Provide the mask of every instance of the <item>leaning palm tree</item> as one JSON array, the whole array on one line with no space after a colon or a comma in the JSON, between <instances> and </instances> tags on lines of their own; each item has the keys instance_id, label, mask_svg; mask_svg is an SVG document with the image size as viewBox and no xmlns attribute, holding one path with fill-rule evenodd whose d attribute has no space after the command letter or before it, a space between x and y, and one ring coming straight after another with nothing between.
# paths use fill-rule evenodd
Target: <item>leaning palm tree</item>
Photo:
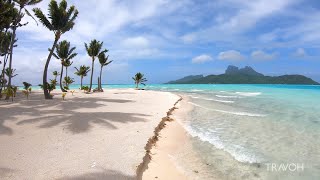
<instances>
[{"instance_id":1,"label":"leaning palm tree","mask_svg":"<svg viewBox=\"0 0 320 180\"><path fill-rule=\"evenodd\" d=\"M79 75L81 79L80 84L81 82L80 87L81 91L82 89L83 81L83 77L87 76L88 72L90 71L90 67L89 66L81 65L79 69L76 67L75 66L76 71L75 73L78 77Z\"/></svg>"},{"instance_id":2,"label":"leaning palm tree","mask_svg":"<svg viewBox=\"0 0 320 180\"><path fill-rule=\"evenodd\" d=\"M139 85L140 84L145 85L145 83L147 80L144 76L144 74L143 74L139 72L135 75L136 76L131 78L135 81L136 87L137 90Z\"/></svg>"},{"instance_id":3,"label":"leaning palm tree","mask_svg":"<svg viewBox=\"0 0 320 180\"><path fill-rule=\"evenodd\" d=\"M92 59L92 66L90 82L89 92L91 92L92 86L93 75L94 69L94 63L95 59L100 53L108 51L106 50L105 50L101 52L102 46L103 46L103 42L98 41L94 39L90 42L89 47L85 42L85 47L88 54Z\"/></svg>"},{"instance_id":4,"label":"leaning palm tree","mask_svg":"<svg viewBox=\"0 0 320 180\"><path fill-rule=\"evenodd\" d=\"M43 81L44 87L43 85L44 94L46 99L52 99L47 88L46 84L48 84L47 79L47 72L49 65L50 61L56 46L62 34L72 29L75 24L75 20L78 14L78 12L75 7L76 6L70 6L69 10L68 8L67 10L67 2L66 0L62 0L58 6L57 2L55 0L51 0L50 4L49 5L49 9L48 19L44 14L39 8L34 8L33 11L34 11L36 16L43 25L49 30L54 32L55 38L54 42L47 59L44 69L43 77Z\"/></svg>"},{"instance_id":5,"label":"leaning palm tree","mask_svg":"<svg viewBox=\"0 0 320 180\"><path fill-rule=\"evenodd\" d=\"M101 66L100 72L100 76L98 84L98 90L101 91L102 91L102 71L103 67L108 65L112 62L114 61L110 60L112 61L108 61L109 57L109 54L107 57L105 53L109 51L107 50L104 51L106 52L101 52L98 56L99 62Z\"/></svg>"},{"instance_id":6,"label":"leaning palm tree","mask_svg":"<svg viewBox=\"0 0 320 180\"><path fill-rule=\"evenodd\" d=\"M30 6L35 5L41 2L43 0L14 0L14 1L19 7L18 13L17 13L13 19L12 26L11 25L12 30L12 34L10 46L9 51L10 49L9 60L9 64L8 68L11 69L12 69L13 54L13 50L14 44L16 37L16 31L18 27L26 25L27 24L21 24L21 20L24 16L25 14L26 14L32 17L33 18L32 16L26 8L26 6ZM12 82L11 77L10 76L8 79L8 87L10 87ZM10 99L9 98L7 95L6 100ZM25 13L24 15L23 11L23 9ZM12 12L14 12L13 10Z\"/></svg>"},{"instance_id":7,"label":"leaning palm tree","mask_svg":"<svg viewBox=\"0 0 320 180\"><path fill-rule=\"evenodd\" d=\"M69 42L65 40L60 42L56 46L56 53L53 53L53 56L61 61L61 65L60 80L60 88L62 92L68 92L63 88L62 83L63 77L62 79L63 73L64 68L65 66L67 71L67 66L71 65L70 60L76 56L77 54L78 53L73 53L76 48L74 47L71 48L70 46L70 42ZM67 75L66 76L67 78Z\"/></svg>"}]
</instances>

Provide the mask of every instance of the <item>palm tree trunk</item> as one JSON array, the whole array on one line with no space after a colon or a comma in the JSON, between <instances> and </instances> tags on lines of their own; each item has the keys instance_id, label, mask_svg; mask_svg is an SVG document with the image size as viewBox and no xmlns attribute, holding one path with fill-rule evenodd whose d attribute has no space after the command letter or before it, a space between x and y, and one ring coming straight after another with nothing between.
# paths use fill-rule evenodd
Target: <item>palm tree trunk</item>
<instances>
[{"instance_id":1,"label":"palm tree trunk","mask_svg":"<svg viewBox=\"0 0 320 180\"><path fill-rule=\"evenodd\" d=\"M17 26L18 22L19 15L21 14L22 9L20 6L19 12L17 18L16 18L12 28L12 35L10 45L10 50L9 48L10 52L9 65L9 70L13 69L12 68L12 63L13 53L13 49L16 33ZM12 76L10 75L8 78L8 87L11 87ZM5 99L8 100L9 100L9 96L7 95Z\"/></svg>"},{"instance_id":2,"label":"palm tree trunk","mask_svg":"<svg viewBox=\"0 0 320 180\"><path fill-rule=\"evenodd\" d=\"M68 92L62 87L62 83L63 71L64 67L63 69L63 65L61 65L61 70L60 77L60 81L59 85L60 83L60 88L62 92Z\"/></svg>"},{"instance_id":3,"label":"palm tree trunk","mask_svg":"<svg viewBox=\"0 0 320 180\"><path fill-rule=\"evenodd\" d=\"M65 79L67 79L67 78L68 74L67 76L68 72L68 67L66 65L66 74ZM68 84L66 80L65 84L67 88L68 86Z\"/></svg>"},{"instance_id":4,"label":"palm tree trunk","mask_svg":"<svg viewBox=\"0 0 320 180\"><path fill-rule=\"evenodd\" d=\"M5 55L4 57L3 64L3 68L1 74L2 82L0 90L0 94L1 94L3 89L4 89L5 81L4 82L5 76L4 78L5 72L4 74L5 70L5 69L7 62L8 55Z\"/></svg>"},{"instance_id":5,"label":"palm tree trunk","mask_svg":"<svg viewBox=\"0 0 320 180\"><path fill-rule=\"evenodd\" d=\"M99 86L99 90L102 90L102 72L103 66L101 66L100 73L100 77Z\"/></svg>"},{"instance_id":6,"label":"palm tree trunk","mask_svg":"<svg viewBox=\"0 0 320 180\"><path fill-rule=\"evenodd\" d=\"M56 46L58 41L60 38L60 34L56 34L55 37L55 39L52 47L47 59L44 70L43 77L43 88L45 99L52 99L52 95L51 97L50 93L47 88L47 73L50 61L53 54L53 52Z\"/></svg>"},{"instance_id":7,"label":"palm tree trunk","mask_svg":"<svg viewBox=\"0 0 320 180\"><path fill-rule=\"evenodd\" d=\"M8 53L8 49L5 50L6 54L4 55L3 62L3 67L1 72L1 76L0 76L2 79L2 81L0 89L0 97L2 92L2 91L4 88L4 73L7 61L8 56L7 51ZM1 41L0 47L2 47L3 43L5 38L4 37ZM5 34L7 34L8 30L7 28L4 33Z\"/></svg>"},{"instance_id":8,"label":"palm tree trunk","mask_svg":"<svg viewBox=\"0 0 320 180\"><path fill-rule=\"evenodd\" d=\"M10 71L12 69L12 65L13 53L13 48L15 36L16 31L16 27L14 26L12 31L12 35L10 45L9 61L9 67L8 67ZM10 74L8 77L8 83L7 87L11 87L12 76ZM9 100L10 97L7 95L5 99L8 100Z\"/></svg>"},{"instance_id":9,"label":"palm tree trunk","mask_svg":"<svg viewBox=\"0 0 320 180\"><path fill-rule=\"evenodd\" d=\"M83 76L81 76L81 80L80 84L81 82L80 86L80 90L82 90L82 88Z\"/></svg>"},{"instance_id":10,"label":"palm tree trunk","mask_svg":"<svg viewBox=\"0 0 320 180\"><path fill-rule=\"evenodd\" d=\"M92 86L93 75L94 69L94 62L95 58L93 56L92 58L92 67L91 74L90 83L89 92L91 92Z\"/></svg>"}]
</instances>

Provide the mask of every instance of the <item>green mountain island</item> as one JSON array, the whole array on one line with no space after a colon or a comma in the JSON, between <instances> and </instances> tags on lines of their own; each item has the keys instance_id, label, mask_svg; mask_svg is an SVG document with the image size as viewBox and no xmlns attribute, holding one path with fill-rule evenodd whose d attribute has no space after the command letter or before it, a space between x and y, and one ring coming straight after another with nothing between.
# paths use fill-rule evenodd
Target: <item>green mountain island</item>
<instances>
[{"instance_id":1,"label":"green mountain island","mask_svg":"<svg viewBox=\"0 0 320 180\"><path fill-rule=\"evenodd\" d=\"M249 66L243 68L239 68L235 66L229 65L224 74L203 76L204 75L193 75L184 77L184 78L173 81L168 82L167 84L296 84L315 85L319 85L319 83L305 76L301 75L293 75L271 76L266 76L262 74L257 72Z\"/></svg>"}]
</instances>

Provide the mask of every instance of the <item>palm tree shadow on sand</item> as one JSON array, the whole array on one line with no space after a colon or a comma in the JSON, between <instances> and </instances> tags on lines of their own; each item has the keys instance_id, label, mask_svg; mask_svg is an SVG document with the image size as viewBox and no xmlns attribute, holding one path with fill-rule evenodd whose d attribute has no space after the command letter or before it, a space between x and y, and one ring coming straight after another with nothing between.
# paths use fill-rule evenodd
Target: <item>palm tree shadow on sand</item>
<instances>
[{"instance_id":1,"label":"palm tree shadow on sand","mask_svg":"<svg viewBox=\"0 0 320 180\"><path fill-rule=\"evenodd\" d=\"M126 175L120 172L112 170L104 170L103 172L89 173L81 175L71 176L67 176L60 179L57 180L134 180L137 178L135 177Z\"/></svg>"},{"instance_id":2,"label":"palm tree shadow on sand","mask_svg":"<svg viewBox=\"0 0 320 180\"><path fill-rule=\"evenodd\" d=\"M63 102L59 99L55 100L50 100L50 103L45 103L40 99L33 99L32 105L30 105L29 101L22 101L11 107L1 106L0 111L4 120L0 120L0 135L9 135L13 134L13 130L9 127L3 125L5 121L17 121L17 116L22 114L27 116L28 118L16 122L17 125L38 124L38 128L51 128L55 126L60 126L63 128L68 130L73 133L81 133L88 132L93 127L99 125L111 129L117 129L116 123L125 123L146 122L145 117L149 116L145 114L134 113L112 112L89 112L90 109L94 109L105 106L112 105L112 103L129 103L133 102L132 100L120 99L94 98L96 97L82 98L75 97ZM14 108L14 111L5 111L10 108ZM87 111L77 111L84 108L89 110ZM51 107L55 107L55 109L48 109Z\"/></svg>"}]
</instances>

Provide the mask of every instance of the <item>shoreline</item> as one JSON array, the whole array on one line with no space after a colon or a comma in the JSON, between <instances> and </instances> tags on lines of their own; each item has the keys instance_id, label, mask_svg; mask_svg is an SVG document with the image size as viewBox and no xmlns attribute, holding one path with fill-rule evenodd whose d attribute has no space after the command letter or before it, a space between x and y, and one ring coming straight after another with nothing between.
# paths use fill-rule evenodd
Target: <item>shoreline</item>
<instances>
[{"instance_id":1,"label":"shoreline","mask_svg":"<svg viewBox=\"0 0 320 180\"><path fill-rule=\"evenodd\" d=\"M180 97L174 104L172 108L171 107L167 113L165 114L168 114L164 117L162 119L158 125L154 130L154 135L151 137L149 139L144 149L146 150L146 153L144 157L143 156L143 161L137 168L137 179L139 180L143 179L143 175L144 173L148 168L150 161L151 163L152 157L151 152L153 148L154 147L155 147L160 138L161 131L165 128L166 128L167 124L165 124L174 121L176 121L172 118L171 117L173 112L178 108L176 107L179 102L183 100L183 99L180 95Z\"/></svg>"},{"instance_id":2,"label":"shoreline","mask_svg":"<svg viewBox=\"0 0 320 180\"><path fill-rule=\"evenodd\" d=\"M191 111L191 106L186 105L186 97L179 96L181 97L170 110L160 123L161 129L155 129L156 141L152 142L148 147L146 154L148 158L144 159L148 162L145 162L143 170L141 178L138 177L138 179L181 179L179 180L187 179L187 173L181 168L179 166L172 155L179 151L184 146L189 143L189 139L190 137L187 132L182 125L180 120L184 119L187 115L187 113ZM168 117L168 120L164 119Z\"/></svg>"}]
</instances>

